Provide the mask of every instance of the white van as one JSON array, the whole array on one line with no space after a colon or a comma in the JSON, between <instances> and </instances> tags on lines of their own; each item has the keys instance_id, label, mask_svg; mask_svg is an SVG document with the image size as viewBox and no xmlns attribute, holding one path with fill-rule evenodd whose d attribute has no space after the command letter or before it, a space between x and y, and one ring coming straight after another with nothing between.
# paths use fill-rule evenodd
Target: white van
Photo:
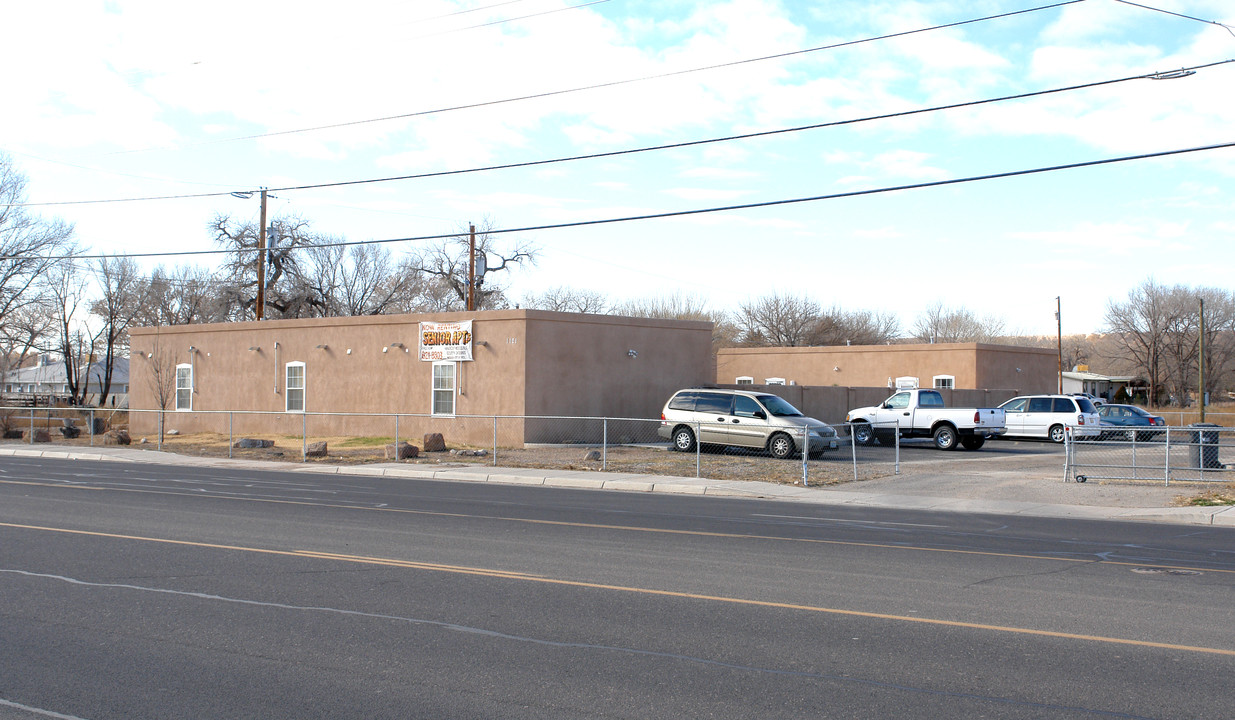
<instances>
[{"instance_id":1,"label":"white van","mask_svg":"<svg viewBox=\"0 0 1235 720\"><path fill-rule=\"evenodd\" d=\"M1032 437L1047 438L1056 443L1063 443L1065 435L1065 428L1072 428L1073 437L1097 437L1100 433L1100 416L1092 403L1088 398L1065 395L1036 395L1016 397L998 406L1005 411L1006 432L1003 437Z\"/></svg>"}]
</instances>

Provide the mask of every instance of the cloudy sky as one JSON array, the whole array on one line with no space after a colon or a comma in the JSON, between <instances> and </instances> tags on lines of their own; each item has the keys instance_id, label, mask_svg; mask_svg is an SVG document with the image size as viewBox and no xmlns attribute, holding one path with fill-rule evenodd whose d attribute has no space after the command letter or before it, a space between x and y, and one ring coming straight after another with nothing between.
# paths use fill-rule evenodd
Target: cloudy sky
<instances>
[{"instance_id":1,"label":"cloudy sky","mask_svg":"<svg viewBox=\"0 0 1235 720\"><path fill-rule=\"evenodd\" d=\"M1061 297L1064 333L1101 331L1105 306L1145 280L1230 288L1235 259L1235 147L1071 169L951 184L939 182L1235 143L1235 4L1227 0L1083 0L1052 5L1025 0L890 2L862 0L389 0L175 3L164 0L6 3L4 112L0 114L0 149L28 179L31 211L75 222L80 242L97 254L214 250L207 224L217 212L255 221L260 204L228 193L451 171L629 150L829 123L832 127L528 167L324 188L275 191L270 214L302 216L317 231L357 241L436 236L488 218L496 228L526 228L721 208L728 210L519 233L541 251L538 266L511 275L512 299L564 285L601 292L617 301L681 293L703 297L719 310L774 293L809 296L826 306L894 312L908 330L923 307L936 302L1002 317L1011 331L1054 335L1056 296ZM1046 95L880 119L871 117L1139 77ZM144 265L213 264L209 255L143 260ZM1202 67L1188 77L1147 79L1140 76ZM205 197L121 202L81 202L185 195ZM389 243L396 255L426 241Z\"/></svg>"}]
</instances>

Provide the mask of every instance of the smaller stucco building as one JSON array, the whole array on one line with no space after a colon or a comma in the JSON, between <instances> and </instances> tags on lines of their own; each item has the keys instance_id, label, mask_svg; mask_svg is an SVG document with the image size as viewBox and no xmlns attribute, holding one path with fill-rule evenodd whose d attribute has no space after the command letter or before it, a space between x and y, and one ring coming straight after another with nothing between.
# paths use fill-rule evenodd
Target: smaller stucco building
<instances>
[{"instance_id":1,"label":"smaller stucco building","mask_svg":"<svg viewBox=\"0 0 1235 720\"><path fill-rule=\"evenodd\" d=\"M658 418L665 399L679 388L711 381L711 322L650 319L531 310L490 311L305 319L139 328L131 330L130 408L131 422L135 434L156 433L160 407L167 425L182 432L269 433L417 438L427 432L441 432L449 441L486 447L497 433L503 446L535 442L596 441L606 429L582 418ZM581 419L536 420L546 416Z\"/></svg>"},{"instance_id":2,"label":"smaller stucco building","mask_svg":"<svg viewBox=\"0 0 1235 720\"><path fill-rule=\"evenodd\" d=\"M903 383L916 382L917 386L947 389L1010 390L1016 393L1043 393L1056 391L1058 382L1058 355L1055 349L973 343L948 343L944 344L904 344L860 346L725 348L717 352L715 382L722 384L788 385L893 388Z\"/></svg>"}]
</instances>

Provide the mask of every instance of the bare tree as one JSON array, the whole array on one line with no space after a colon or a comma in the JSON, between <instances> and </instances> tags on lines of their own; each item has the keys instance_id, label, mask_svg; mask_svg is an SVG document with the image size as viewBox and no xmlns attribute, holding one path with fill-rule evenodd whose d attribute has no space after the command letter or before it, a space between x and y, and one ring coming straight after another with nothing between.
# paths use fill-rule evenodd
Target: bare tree
<instances>
[{"instance_id":1,"label":"bare tree","mask_svg":"<svg viewBox=\"0 0 1235 720\"><path fill-rule=\"evenodd\" d=\"M491 232L494 223L487 217L476 230L475 249L478 257L482 255L489 259L484 268L475 278L474 298L476 309L492 309L506 306L505 289L497 280L498 274L523 264L535 264L539 250L526 241L516 240L512 248L500 251ZM468 293L470 236L465 232L430 248L417 258L416 264L422 272L432 276L452 294L456 305L453 309L465 309Z\"/></svg>"},{"instance_id":2,"label":"bare tree","mask_svg":"<svg viewBox=\"0 0 1235 720\"><path fill-rule=\"evenodd\" d=\"M30 353L50 344L50 338L55 328L54 312L50 301L45 299L35 304L26 304L10 313L0 325L0 376L21 366Z\"/></svg>"},{"instance_id":3,"label":"bare tree","mask_svg":"<svg viewBox=\"0 0 1235 720\"><path fill-rule=\"evenodd\" d=\"M1162 387L1161 360L1168 322L1167 297L1169 291L1150 278L1129 292L1127 302L1108 301L1106 315L1107 328L1117 339L1116 352L1139 368L1146 374L1150 387L1150 401L1157 403Z\"/></svg>"},{"instance_id":4,"label":"bare tree","mask_svg":"<svg viewBox=\"0 0 1235 720\"><path fill-rule=\"evenodd\" d=\"M629 300L609 307L608 314L635 317L703 321L713 323L712 342L713 353L719 348L737 344L740 331L727 312L709 308L707 300L700 296L677 293L666 295Z\"/></svg>"},{"instance_id":5,"label":"bare tree","mask_svg":"<svg viewBox=\"0 0 1235 720\"><path fill-rule=\"evenodd\" d=\"M324 314L334 316L355 316L417 311L433 303L423 298L426 287L423 273L407 258L396 266L389 251L379 245L354 245L345 247L335 244L327 247L315 246L305 250L304 272L306 281L316 295L322 299Z\"/></svg>"},{"instance_id":6,"label":"bare tree","mask_svg":"<svg viewBox=\"0 0 1235 720\"><path fill-rule=\"evenodd\" d=\"M144 282L134 321L138 325L159 326L214 322L231 319L225 295L226 283L203 268L196 266L180 266L169 271L158 265Z\"/></svg>"},{"instance_id":7,"label":"bare tree","mask_svg":"<svg viewBox=\"0 0 1235 720\"><path fill-rule=\"evenodd\" d=\"M102 346L102 354L98 405L102 408L110 394L116 355L128 347L128 329L137 312L141 297L142 281L137 264L132 258L112 258L104 257L97 262L94 269L95 276L101 295L90 304L90 312L101 320L102 326L99 335Z\"/></svg>"},{"instance_id":8,"label":"bare tree","mask_svg":"<svg viewBox=\"0 0 1235 720\"><path fill-rule=\"evenodd\" d=\"M569 312L601 314L606 313L609 307L608 299L600 292L563 286L559 286L547 290L540 294L525 295L519 304L525 308Z\"/></svg>"},{"instance_id":9,"label":"bare tree","mask_svg":"<svg viewBox=\"0 0 1235 720\"><path fill-rule=\"evenodd\" d=\"M1235 387L1235 313L1235 293L1216 288L1201 288L1197 290L1198 301L1204 298L1205 328L1204 342L1205 382L1205 391L1210 393Z\"/></svg>"},{"instance_id":10,"label":"bare tree","mask_svg":"<svg viewBox=\"0 0 1235 720\"><path fill-rule=\"evenodd\" d=\"M873 345L890 343L898 337L900 325L899 320L894 314L867 310L847 311L835 306L821 313L809 338L809 344L816 346L859 345Z\"/></svg>"},{"instance_id":11,"label":"bare tree","mask_svg":"<svg viewBox=\"0 0 1235 720\"><path fill-rule=\"evenodd\" d=\"M71 254L73 246L73 226L58 220L46 220L29 214L23 205L26 199L26 178L15 170L8 156L0 154L0 327L8 332L10 316L24 308L38 305L47 298L44 281L57 259Z\"/></svg>"},{"instance_id":12,"label":"bare tree","mask_svg":"<svg viewBox=\"0 0 1235 720\"><path fill-rule=\"evenodd\" d=\"M86 301L86 280L83 273L71 262L63 261L52 266L48 285L55 321L55 343L45 348L60 353L65 371L69 403L76 406L84 403L88 385L87 374L91 358L94 354L97 336L81 318L79 312Z\"/></svg>"},{"instance_id":13,"label":"bare tree","mask_svg":"<svg viewBox=\"0 0 1235 720\"><path fill-rule=\"evenodd\" d=\"M324 301L307 278L303 249L309 246L322 244L319 238L310 233L307 221L293 216L272 221L273 232L267 240L263 289L264 316L284 318L321 316L325 309ZM220 291L228 302L234 320L253 318L258 294L257 264L260 228L252 222L234 223L229 215L215 215L210 225L216 244L230 251L223 268L224 284Z\"/></svg>"},{"instance_id":14,"label":"bare tree","mask_svg":"<svg viewBox=\"0 0 1235 720\"><path fill-rule=\"evenodd\" d=\"M1005 325L1004 320L992 315L978 317L970 310L963 308L949 308L944 306L942 302L936 302L925 310L917 319L914 326L914 339L920 342L931 343L987 342L1003 334Z\"/></svg>"},{"instance_id":15,"label":"bare tree","mask_svg":"<svg viewBox=\"0 0 1235 720\"><path fill-rule=\"evenodd\" d=\"M159 442L163 442L165 425L164 414L171 406L176 394L176 383L177 363L172 351L163 346L158 335L156 333L150 354L146 358L149 368L147 379L152 395L159 410L158 422Z\"/></svg>"},{"instance_id":16,"label":"bare tree","mask_svg":"<svg viewBox=\"0 0 1235 720\"><path fill-rule=\"evenodd\" d=\"M737 323L740 334L740 344L750 346L794 347L811 345L823 310L819 304L805 296L798 296L774 294L743 303L737 314Z\"/></svg>"}]
</instances>

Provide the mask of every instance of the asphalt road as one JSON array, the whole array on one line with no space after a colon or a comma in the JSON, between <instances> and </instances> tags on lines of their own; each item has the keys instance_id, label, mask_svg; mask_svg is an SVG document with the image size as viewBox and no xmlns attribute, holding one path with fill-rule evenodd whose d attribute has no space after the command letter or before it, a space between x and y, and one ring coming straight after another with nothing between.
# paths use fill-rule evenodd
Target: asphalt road
<instances>
[{"instance_id":1,"label":"asphalt road","mask_svg":"<svg viewBox=\"0 0 1235 720\"><path fill-rule=\"evenodd\" d=\"M0 468L0 718L581 718L917 717L976 718L1230 718L1235 699L1229 680L1235 668L1235 533L1224 529L898 511L774 502L64 460L6 458Z\"/></svg>"}]
</instances>

